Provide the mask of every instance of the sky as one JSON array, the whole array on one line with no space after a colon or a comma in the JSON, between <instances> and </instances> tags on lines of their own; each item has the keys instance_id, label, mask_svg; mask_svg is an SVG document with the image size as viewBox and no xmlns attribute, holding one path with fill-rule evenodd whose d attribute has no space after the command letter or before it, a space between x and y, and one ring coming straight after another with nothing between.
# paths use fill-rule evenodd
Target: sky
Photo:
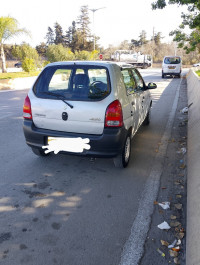
<instances>
[{"instance_id":1,"label":"sky","mask_svg":"<svg viewBox=\"0 0 200 265\"><path fill-rule=\"evenodd\" d=\"M99 44L105 48L106 48L110 45L118 45L125 40L138 39L140 33L144 29L147 33L147 39L150 39L153 34L153 28L155 33L161 32L163 37L166 37L161 41L169 43L173 38L169 36L169 32L177 28L181 23L181 12L186 11L186 7L179 7L176 5L172 5L162 10L153 11L151 7L151 3L156 0L73 0L34 0L30 1L26 0L8 0L1 3L0 16L11 16L18 20L20 27L29 30L31 34L31 38L26 36L22 36L9 42L19 44L24 41L34 47L42 42L46 42L45 37L49 26L53 28L55 23L58 22L62 27L64 31L68 30L69 26L71 26L72 21L76 21L80 13L81 6L86 5L91 9L105 8L97 10L94 14L94 26L93 23L93 14L90 10L90 26L92 34L95 28L95 35L100 36Z\"/></svg>"}]
</instances>

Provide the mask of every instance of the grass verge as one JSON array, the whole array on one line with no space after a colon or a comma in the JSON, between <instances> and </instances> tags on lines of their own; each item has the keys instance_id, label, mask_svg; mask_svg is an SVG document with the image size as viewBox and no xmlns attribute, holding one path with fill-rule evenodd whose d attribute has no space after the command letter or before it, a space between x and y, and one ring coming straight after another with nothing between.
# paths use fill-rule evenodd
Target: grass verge
<instances>
[{"instance_id":1,"label":"grass verge","mask_svg":"<svg viewBox=\"0 0 200 265\"><path fill-rule=\"evenodd\" d=\"M40 71L37 71L33 72L29 72L31 73L23 72L7 73L0 73L0 80L3 79L12 79L24 77L28 77L35 76L39 75Z\"/></svg>"},{"instance_id":2,"label":"grass verge","mask_svg":"<svg viewBox=\"0 0 200 265\"><path fill-rule=\"evenodd\" d=\"M196 73L199 77L200 75L200 70L199 70L197 71L196 72Z\"/></svg>"}]
</instances>

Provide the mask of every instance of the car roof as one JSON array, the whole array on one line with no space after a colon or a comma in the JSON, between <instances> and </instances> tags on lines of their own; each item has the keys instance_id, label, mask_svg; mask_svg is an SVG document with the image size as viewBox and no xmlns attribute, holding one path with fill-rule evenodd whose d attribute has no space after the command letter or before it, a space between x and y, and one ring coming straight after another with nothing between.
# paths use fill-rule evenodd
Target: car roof
<instances>
[{"instance_id":1,"label":"car roof","mask_svg":"<svg viewBox=\"0 0 200 265\"><path fill-rule=\"evenodd\" d=\"M134 67L130 64L128 64L124 62L120 62L106 61L61 61L57 62L54 62L47 65L46 67L53 66L61 66L74 65L72 64L77 65L92 65L92 66L96 65L97 66L101 66L106 67L114 65L116 66L116 65L123 68L126 67L132 67L132 68Z\"/></svg>"},{"instance_id":2,"label":"car roof","mask_svg":"<svg viewBox=\"0 0 200 265\"><path fill-rule=\"evenodd\" d=\"M169 57L177 57L181 58L181 56L171 55L167 56L164 56L164 58Z\"/></svg>"}]
</instances>

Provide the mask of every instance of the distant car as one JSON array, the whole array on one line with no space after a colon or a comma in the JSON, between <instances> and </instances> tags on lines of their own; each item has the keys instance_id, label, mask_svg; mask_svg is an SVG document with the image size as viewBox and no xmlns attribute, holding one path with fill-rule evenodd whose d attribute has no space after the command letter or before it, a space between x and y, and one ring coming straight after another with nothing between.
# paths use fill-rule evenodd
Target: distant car
<instances>
[{"instance_id":1,"label":"distant car","mask_svg":"<svg viewBox=\"0 0 200 265\"><path fill-rule=\"evenodd\" d=\"M39 76L33 87L29 92L25 100L23 109L24 115L24 123L23 127L26 141L36 155L44 156L53 150L56 155L59 151L67 153L79 153L80 155L96 157L113 157L116 167L127 167L131 152L131 139L142 124L148 125L150 121L150 115L152 102L149 90L158 87L153 83L145 84L138 70L130 65L126 65L106 62L75 62L58 62L47 65Z\"/></svg>"},{"instance_id":2,"label":"distant car","mask_svg":"<svg viewBox=\"0 0 200 265\"><path fill-rule=\"evenodd\" d=\"M167 75L174 76L178 76L180 79L181 75L182 67L181 57L177 56L165 56L163 60L162 67L162 78L163 78Z\"/></svg>"},{"instance_id":3,"label":"distant car","mask_svg":"<svg viewBox=\"0 0 200 265\"><path fill-rule=\"evenodd\" d=\"M195 67L200 66L200 62L192 65Z\"/></svg>"},{"instance_id":4,"label":"distant car","mask_svg":"<svg viewBox=\"0 0 200 265\"><path fill-rule=\"evenodd\" d=\"M22 67L22 62L19 62L14 65L17 69L18 68Z\"/></svg>"}]
</instances>

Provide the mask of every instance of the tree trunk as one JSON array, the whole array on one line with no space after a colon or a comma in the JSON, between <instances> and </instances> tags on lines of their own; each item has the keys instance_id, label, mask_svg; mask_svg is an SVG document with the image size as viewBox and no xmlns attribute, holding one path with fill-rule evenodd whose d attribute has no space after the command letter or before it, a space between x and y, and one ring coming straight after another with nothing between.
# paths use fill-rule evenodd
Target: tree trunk
<instances>
[{"instance_id":1,"label":"tree trunk","mask_svg":"<svg viewBox=\"0 0 200 265\"><path fill-rule=\"evenodd\" d=\"M2 42L1 44L1 53L2 67L2 73L7 73L6 64L6 60L4 51Z\"/></svg>"}]
</instances>

